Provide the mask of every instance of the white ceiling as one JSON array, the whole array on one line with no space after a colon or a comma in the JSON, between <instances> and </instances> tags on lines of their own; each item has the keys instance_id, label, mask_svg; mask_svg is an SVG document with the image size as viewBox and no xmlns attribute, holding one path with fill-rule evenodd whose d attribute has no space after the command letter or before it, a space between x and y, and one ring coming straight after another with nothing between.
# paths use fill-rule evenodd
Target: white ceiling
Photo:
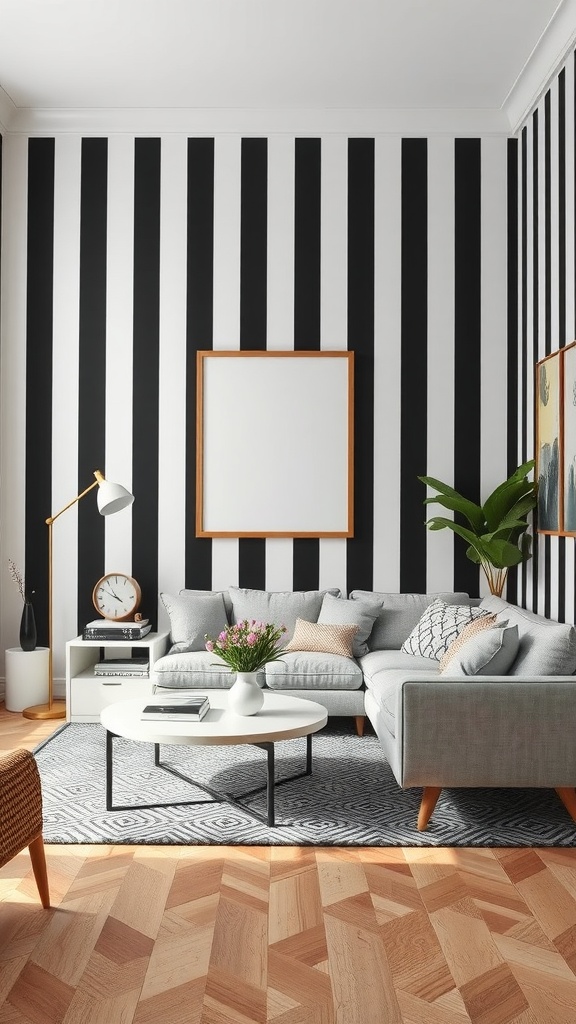
<instances>
[{"instance_id":1,"label":"white ceiling","mask_svg":"<svg viewBox=\"0 0 576 1024\"><path fill-rule=\"evenodd\" d=\"M26 113L99 110L142 109L158 111L265 109L279 111L330 110L501 112L535 54L546 50L543 67L558 59L574 16L574 0L0 0L0 85L4 93L4 109L17 124L26 124Z\"/></svg>"}]
</instances>

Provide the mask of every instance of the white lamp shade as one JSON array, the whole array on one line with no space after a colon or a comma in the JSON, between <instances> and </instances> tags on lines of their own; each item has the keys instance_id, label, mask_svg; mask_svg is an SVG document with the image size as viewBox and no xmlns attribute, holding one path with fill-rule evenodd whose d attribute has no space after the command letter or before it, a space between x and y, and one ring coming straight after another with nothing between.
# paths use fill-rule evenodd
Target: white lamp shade
<instances>
[{"instance_id":1,"label":"white lamp shade","mask_svg":"<svg viewBox=\"0 0 576 1024\"><path fill-rule=\"evenodd\" d=\"M135 497L120 484L105 480L102 480L98 487L97 502L99 511L101 515L106 515L113 514L133 503Z\"/></svg>"}]
</instances>

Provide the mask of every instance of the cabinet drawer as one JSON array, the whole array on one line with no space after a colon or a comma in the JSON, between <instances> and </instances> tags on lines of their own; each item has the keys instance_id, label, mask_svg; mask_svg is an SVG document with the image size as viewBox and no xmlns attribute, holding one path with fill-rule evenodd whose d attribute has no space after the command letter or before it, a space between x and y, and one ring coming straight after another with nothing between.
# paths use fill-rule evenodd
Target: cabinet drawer
<instances>
[{"instance_id":1,"label":"cabinet drawer","mask_svg":"<svg viewBox=\"0 0 576 1024\"><path fill-rule=\"evenodd\" d=\"M109 680L103 680L92 678L72 678L71 683L71 716L92 716L97 720L102 709L112 703L118 701L142 696L146 699L152 692L150 678L141 679L114 677Z\"/></svg>"}]
</instances>

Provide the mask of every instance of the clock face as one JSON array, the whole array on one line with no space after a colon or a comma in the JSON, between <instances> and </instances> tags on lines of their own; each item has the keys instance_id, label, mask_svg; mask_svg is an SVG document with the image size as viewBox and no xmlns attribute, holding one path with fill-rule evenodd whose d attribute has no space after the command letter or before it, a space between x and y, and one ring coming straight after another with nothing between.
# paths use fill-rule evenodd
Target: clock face
<instances>
[{"instance_id":1,"label":"clock face","mask_svg":"<svg viewBox=\"0 0 576 1024\"><path fill-rule=\"evenodd\" d=\"M100 579L95 586L93 592L93 603L99 614L106 618L118 621L132 619L139 606L141 598L141 591L137 582L131 577L122 573L110 573Z\"/></svg>"}]
</instances>

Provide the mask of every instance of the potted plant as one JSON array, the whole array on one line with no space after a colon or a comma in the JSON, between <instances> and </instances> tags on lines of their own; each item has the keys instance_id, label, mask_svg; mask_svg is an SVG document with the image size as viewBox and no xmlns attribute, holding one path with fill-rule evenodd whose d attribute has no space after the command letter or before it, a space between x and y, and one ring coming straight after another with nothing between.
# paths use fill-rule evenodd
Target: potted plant
<instances>
[{"instance_id":1,"label":"potted plant","mask_svg":"<svg viewBox=\"0 0 576 1024\"><path fill-rule=\"evenodd\" d=\"M283 652L279 645L287 627L250 620L241 620L222 631L216 640L205 635L205 646L208 651L220 657L236 674L236 679L229 693L229 708L238 714L247 715L256 713L262 706L264 697L257 680L257 672L269 662L280 660Z\"/></svg>"},{"instance_id":2,"label":"potted plant","mask_svg":"<svg viewBox=\"0 0 576 1024\"><path fill-rule=\"evenodd\" d=\"M486 576L491 594L502 595L509 568L528 560L531 556L531 538L527 532L529 515L537 503L537 483L526 476L534 467L534 460L530 460L517 468L511 476L494 490L482 505L474 503L446 484L432 477L422 476L418 477L425 485L435 489L440 494L425 499L424 504L438 503L463 518L467 524L440 516L435 516L425 523L430 530L450 529L468 543L466 554L471 561L481 566Z\"/></svg>"}]
</instances>

